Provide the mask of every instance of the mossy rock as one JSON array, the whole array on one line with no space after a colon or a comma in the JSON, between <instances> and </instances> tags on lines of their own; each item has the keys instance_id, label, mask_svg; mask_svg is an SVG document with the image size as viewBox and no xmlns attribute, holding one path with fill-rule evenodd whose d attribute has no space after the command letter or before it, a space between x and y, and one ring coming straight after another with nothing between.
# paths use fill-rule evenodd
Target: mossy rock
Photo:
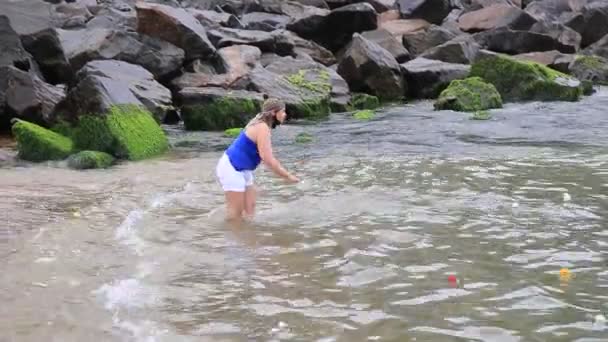
<instances>
[{"instance_id":1,"label":"mossy rock","mask_svg":"<svg viewBox=\"0 0 608 342\"><path fill-rule=\"evenodd\" d=\"M259 111L261 107L259 102L253 99L243 99L228 97L222 97L205 104L184 106L182 109L182 116L184 123L185 129L191 131L195 130L220 131L231 128L245 126L250 119Z\"/></svg>"},{"instance_id":2,"label":"mossy rock","mask_svg":"<svg viewBox=\"0 0 608 342\"><path fill-rule=\"evenodd\" d=\"M480 77L472 77L462 80L455 80L451 81L448 87L440 93L439 97L434 104L435 110L450 110L471 112L494 108L502 108L502 102L501 96L495 87L491 84L485 83Z\"/></svg>"},{"instance_id":3,"label":"mossy rock","mask_svg":"<svg viewBox=\"0 0 608 342\"><path fill-rule=\"evenodd\" d=\"M593 82L585 80L583 80L582 82L581 80L583 91L583 95L587 96L592 95L595 91L594 87Z\"/></svg>"},{"instance_id":4,"label":"mossy rock","mask_svg":"<svg viewBox=\"0 0 608 342\"><path fill-rule=\"evenodd\" d=\"M295 138L296 143L309 143L313 141L314 139L312 135L308 133L302 132L304 133L299 133Z\"/></svg>"},{"instance_id":5,"label":"mossy rock","mask_svg":"<svg viewBox=\"0 0 608 342\"><path fill-rule=\"evenodd\" d=\"M73 142L70 138L40 126L36 124L21 120L15 120L12 128L12 132L17 142L18 153L18 157L24 160L39 162L49 160L60 160L64 159L70 155L74 148Z\"/></svg>"},{"instance_id":6,"label":"mossy rock","mask_svg":"<svg viewBox=\"0 0 608 342\"><path fill-rule=\"evenodd\" d=\"M501 54L482 58L471 66L470 77L480 77L495 86L504 101L576 101L580 99L583 90L580 81L572 77L535 62L517 60L505 55Z\"/></svg>"},{"instance_id":7,"label":"mossy rock","mask_svg":"<svg viewBox=\"0 0 608 342\"><path fill-rule=\"evenodd\" d=\"M576 57L569 67L571 74L582 81L587 81L599 85L608 85L608 59L598 56L581 56ZM586 89L587 93L588 89Z\"/></svg>"},{"instance_id":8,"label":"mossy rock","mask_svg":"<svg viewBox=\"0 0 608 342\"><path fill-rule=\"evenodd\" d=\"M168 148L168 140L165 134L150 112L140 106L130 105L112 106L108 113L102 116L85 115L80 117L77 125L74 129L73 135L76 146L79 150L91 150L105 152L121 159L140 160L148 158L164 153Z\"/></svg>"},{"instance_id":9,"label":"mossy rock","mask_svg":"<svg viewBox=\"0 0 608 342\"><path fill-rule=\"evenodd\" d=\"M317 72L318 76L314 80L310 80L306 72L308 70L299 70L298 72L290 75L286 76L286 80L293 85L299 88L307 90L316 93L327 95L331 92L332 86L330 81L331 75L325 70L321 70Z\"/></svg>"},{"instance_id":10,"label":"mossy rock","mask_svg":"<svg viewBox=\"0 0 608 342\"><path fill-rule=\"evenodd\" d=\"M237 137L243 129L244 128L229 128L224 131L224 136L232 138Z\"/></svg>"},{"instance_id":11,"label":"mossy rock","mask_svg":"<svg viewBox=\"0 0 608 342\"><path fill-rule=\"evenodd\" d=\"M329 98L315 98L311 99L305 100L294 104L286 104L286 110L288 115L292 115L293 112L297 113L298 117L307 119L316 120L320 119L327 118L331 112L331 106Z\"/></svg>"},{"instance_id":12,"label":"mossy rock","mask_svg":"<svg viewBox=\"0 0 608 342\"><path fill-rule=\"evenodd\" d=\"M372 110L362 110L354 113L353 116L355 119L365 121L373 119L375 116L375 112Z\"/></svg>"},{"instance_id":13,"label":"mossy rock","mask_svg":"<svg viewBox=\"0 0 608 342\"><path fill-rule=\"evenodd\" d=\"M380 101L378 97L371 95L363 93L356 93L353 94L349 103L349 110L352 111L356 110L375 109L380 107Z\"/></svg>"},{"instance_id":14,"label":"mossy rock","mask_svg":"<svg viewBox=\"0 0 608 342\"><path fill-rule=\"evenodd\" d=\"M469 118L472 120L487 120L491 119L492 116L491 116L490 112L489 112L485 110L479 110L481 111L477 111Z\"/></svg>"},{"instance_id":15,"label":"mossy rock","mask_svg":"<svg viewBox=\"0 0 608 342\"><path fill-rule=\"evenodd\" d=\"M70 168L77 169L92 169L105 168L109 167L113 164L115 160L113 156L109 154L104 152L94 151L82 151L77 153L70 156L67 161Z\"/></svg>"}]
</instances>

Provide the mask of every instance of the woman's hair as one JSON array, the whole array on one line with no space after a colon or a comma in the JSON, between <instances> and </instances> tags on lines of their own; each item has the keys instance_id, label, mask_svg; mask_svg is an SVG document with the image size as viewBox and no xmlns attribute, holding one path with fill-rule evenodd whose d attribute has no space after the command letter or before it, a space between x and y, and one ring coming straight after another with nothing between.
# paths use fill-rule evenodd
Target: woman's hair
<instances>
[{"instance_id":1,"label":"woman's hair","mask_svg":"<svg viewBox=\"0 0 608 342\"><path fill-rule=\"evenodd\" d=\"M261 121L266 123L269 127L274 128L281 124L276 117L276 113L280 111L285 109L285 105L283 101L275 98L270 98L264 93L264 101L262 107L262 112L258 113L252 122L256 122Z\"/></svg>"}]
</instances>

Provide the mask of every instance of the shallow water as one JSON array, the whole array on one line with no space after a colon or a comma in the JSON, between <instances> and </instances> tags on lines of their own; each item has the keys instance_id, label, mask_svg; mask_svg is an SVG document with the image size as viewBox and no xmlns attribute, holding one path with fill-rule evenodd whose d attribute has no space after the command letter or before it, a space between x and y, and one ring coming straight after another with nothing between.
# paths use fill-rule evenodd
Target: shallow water
<instances>
[{"instance_id":1,"label":"shallow water","mask_svg":"<svg viewBox=\"0 0 608 342\"><path fill-rule=\"evenodd\" d=\"M244 341L366 341L608 341L608 325L597 319L608 315L608 147L608 91L603 91L579 103L538 103L512 104L493 112L492 121L471 121L465 113L433 112L429 101L384 110L374 122L360 123L338 113L322 124L284 126L274 132L275 153L305 181L295 186L286 185L263 169L255 174L261 191L256 219L240 229L223 224L223 196L213 176L214 164L229 141L214 133L183 133L177 128L167 128L177 149L160 159L118 165L112 169L80 172L65 169L61 163L31 164L12 161L0 162L0 216L6 224L0 230L0 332L0 341ZM295 144L294 137L304 131L316 137L310 144ZM562 267L571 273L560 277Z\"/></svg>"}]
</instances>

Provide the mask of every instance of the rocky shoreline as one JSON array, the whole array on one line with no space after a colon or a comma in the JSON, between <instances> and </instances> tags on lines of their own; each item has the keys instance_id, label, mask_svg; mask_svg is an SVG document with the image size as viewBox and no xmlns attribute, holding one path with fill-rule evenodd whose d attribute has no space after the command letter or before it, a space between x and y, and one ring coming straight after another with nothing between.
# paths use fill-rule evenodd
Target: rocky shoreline
<instances>
[{"instance_id":1,"label":"rocky shoreline","mask_svg":"<svg viewBox=\"0 0 608 342\"><path fill-rule=\"evenodd\" d=\"M608 3L601 0L245 0L24 0L0 3L0 41L4 47L0 59L0 131L11 131L18 143L19 158L31 161L67 159L73 168L108 167L115 159L140 160L163 153L169 146L160 125L183 122L186 130L221 131L242 126L259 108L264 94L285 100L291 119L321 119L333 112L368 111L352 118L371 118L369 111L379 106L421 98L435 99L435 109L479 112L499 107L510 101L575 101L593 92L593 85L608 84Z\"/></svg>"}]
</instances>

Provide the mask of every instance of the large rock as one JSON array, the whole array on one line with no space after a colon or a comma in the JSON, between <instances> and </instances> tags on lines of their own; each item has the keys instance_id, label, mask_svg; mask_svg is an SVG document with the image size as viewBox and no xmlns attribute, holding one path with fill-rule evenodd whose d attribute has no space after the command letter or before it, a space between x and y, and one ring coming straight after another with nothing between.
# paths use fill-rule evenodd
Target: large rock
<instances>
[{"instance_id":1,"label":"large rock","mask_svg":"<svg viewBox=\"0 0 608 342\"><path fill-rule=\"evenodd\" d=\"M393 56L386 50L377 44L364 38L359 34L355 34L350 45L346 51L338 66L337 72L344 78L349 85L352 91L362 92L376 95L382 99L400 99L405 95L406 85L403 81L399 65Z\"/></svg>"},{"instance_id":2,"label":"large rock","mask_svg":"<svg viewBox=\"0 0 608 342\"><path fill-rule=\"evenodd\" d=\"M579 50L582 38L580 34L572 29L560 23L554 22L540 21L535 24L531 27L529 31L531 32L544 34L550 36L562 45L570 47L571 50L575 51Z\"/></svg>"},{"instance_id":3,"label":"large rock","mask_svg":"<svg viewBox=\"0 0 608 342\"><path fill-rule=\"evenodd\" d=\"M434 24L441 24L448 15L452 9L450 0L398 0L398 6L403 18L420 18Z\"/></svg>"},{"instance_id":4,"label":"large rock","mask_svg":"<svg viewBox=\"0 0 608 342\"><path fill-rule=\"evenodd\" d=\"M323 34L324 27L327 16L331 13L328 9L319 8L296 3L288 1L282 4L281 9L282 13L292 18L291 22L287 25L287 29L296 33L303 38L310 39L317 37Z\"/></svg>"},{"instance_id":5,"label":"large rock","mask_svg":"<svg viewBox=\"0 0 608 342\"><path fill-rule=\"evenodd\" d=\"M505 4L497 4L464 14L458 18L459 28L463 31L473 33L503 27L507 27L516 30L528 30L536 21L531 15L517 7Z\"/></svg>"},{"instance_id":6,"label":"large rock","mask_svg":"<svg viewBox=\"0 0 608 342\"><path fill-rule=\"evenodd\" d=\"M377 13L373 7L367 3L355 3L331 11L324 22L324 26L323 35L316 37L316 41L333 52L340 50L349 43L354 33L358 33L366 31L374 30L378 27L377 18Z\"/></svg>"},{"instance_id":7,"label":"large rock","mask_svg":"<svg viewBox=\"0 0 608 342\"><path fill-rule=\"evenodd\" d=\"M259 65L251 73L252 89L272 97L281 99L286 102L288 115L295 118L318 118L327 116L330 111L330 105L333 88L331 81L331 69L314 62L296 59L289 57L284 57L270 64L265 68Z\"/></svg>"},{"instance_id":8,"label":"large rock","mask_svg":"<svg viewBox=\"0 0 608 342\"><path fill-rule=\"evenodd\" d=\"M377 29L379 30L368 31L361 34L364 38L373 42L377 44L385 49L391 53L398 63L403 63L410 59L410 54L408 50L404 47L402 43L398 40L386 30L382 29Z\"/></svg>"},{"instance_id":9,"label":"large rock","mask_svg":"<svg viewBox=\"0 0 608 342\"><path fill-rule=\"evenodd\" d=\"M21 0L17 1L0 1L0 14L10 18L11 26L21 38L52 27L60 26L61 22L57 16L50 15L54 12L52 4L37 0Z\"/></svg>"},{"instance_id":10,"label":"large rock","mask_svg":"<svg viewBox=\"0 0 608 342\"><path fill-rule=\"evenodd\" d=\"M475 61L481 48L479 44L470 36L460 36L440 45L430 49L420 55L423 58L439 60L444 62L462 64L469 64Z\"/></svg>"},{"instance_id":11,"label":"large rock","mask_svg":"<svg viewBox=\"0 0 608 342\"><path fill-rule=\"evenodd\" d=\"M398 39L399 39L404 35L418 31L428 28L431 24L425 20L421 19L402 19L400 20L393 20L385 22L381 24L380 28L384 29L389 32Z\"/></svg>"},{"instance_id":12,"label":"large rock","mask_svg":"<svg viewBox=\"0 0 608 342\"><path fill-rule=\"evenodd\" d=\"M137 15L135 9L125 4L116 4L110 6L101 8L94 18L93 18L85 24L88 29L96 28L123 30L136 30L137 26Z\"/></svg>"},{"instance_id":13,"label":"large rock","mask_svg":"<svg viewBox=\"0 0 608 342\"><path fill-rule=\"evenodd\" d=\"M11 26L9 19L3 15L0 18L0 45L3 51L0 54L0 67L7 66L13 66L26 71L30 69L31 57L29 53L24 48L18 35Z\"/></svg>"},{"instance_id":14,"label":"large rock","mask_svg":"<svg viewBox=\"0 0 608 342\"><path fill-rule=\"evenodd\" d=\"M87 63L76 75L78 82L69 92L67 97L60 107L59 112L71 118L86 114L105 114L113 105L142 105L150 111L159 121L163 120L168 111L172 110L171 92L155 80L151 73L140 66L114 60L95 60Z\"/></svg>"},{"instance_id":15,"label":"large rock","mask_svg":"<svg viewBox=\"0 0 608 342\"><path fill-rule=\"evenodd\" d=\"M572 15L571 12L579 12L581 9L580 4L586 1L557 0L536 0L531 2L525 7L525 11L534 17L539 21L549 22L561 21L568 15Z\"/></svg>"},{"instance_id":16,"label":"large rock","mask_svg":"<svg viewBox=\"0 0 608 342\"><path fill-rule=\"evenodd\" d=\"M206 28L230 27L235 28L242 28L242 24L235 15L229 13L213 11L209 10L201 10L189 8L188 11Z\"/></svg>"},{"instance_id":17,"label":"large rock","mask_svg":"<svg viewBox=\"0 0 608 342\"><path fill-rule=\"evenodd\" d=\"M563 44L554 38L548 35L526 31L516 31L505 28L501 28L495 30L487 31L475 34L474 37L481 46L492 51L510 54L518 54L530 52L557 50L564 53L572 53L576 51L575 47Z\"/></svg>"},{"instance_id":18,"label":"large rock","mask_svg":"<svg viewBox=\"0 0 608 342\"><path fill-rule=\"evenodd\" d=\"M325 48L318 44L313 41L304 39L295 34L288 31L283 31L294 43L294 54L299 55L308 56L313 59L313 60L326 66L332 65L336 63L336 58L333 53Z\"/></svg>"},{"instance_id":19,"label":"large rock","mask_svg":"<svg viewBox=\"0 0 608 342\"><path fill-rule=\"evenodd\" d=\"M608 35L607 33L604 37L592 45L583 50L583 53L589 55L595 55L600 56L606 58L608 58Z\"/></svg>"},{"instance_id":20,"label":"large rock","mask_svg":"<svg viewBox=\"0 0 608 342\"><path fill-rule=\"evenodd\" d=\"M478 77L472 77L462 80L455 80L444 90L443 90L434 104L435 110L448 110L472 112L502 107L502 100L500 94L492 84L488 84Z\"/></svg>"},{"instance_id":21,"label":"large rock","mask_svg":"<svg viewBox=\"0 0 608 342\"><path fill-rule=\"evenodd\" d=\"M0 91L5 97L6 108L12 116L40 124L46 125L53 121L53 113L57 104L66 97L64 88L47 84L32 72L26 72L11 66L0 67L0 87Z\"/></svg>"},{"instance_id":22,"label":"large rock","mask_svg":"<svg viewBox=\"0 0 608 342\"><path fill-rule=\"evenodd\" d=\"M33 123L21 120L16 120L12 127L12 132L17 142L18 156L21 159L36 162L51 160L60 160L69 156L74 149L74 145L71 139Z\"/></svg>"},{"instance_id":23,"label":"large rock","mask_svg":"<svg viewBox=\"0 0 608 342\"><path fill-rule=\"evenodd\" d=\"M152 72L157 77L161 78L171 74L180 68L185 58L184 51L168 42L133 32L116 31L108 29L85 29L77 30L47 29L24 38L24 42L39 63L44 74L50 83L68 83L73 81L75 73L87 63L93 60L115 59L141 65Z\"/></svg>"},{"instance_id":24,"label":"large rock","mask_svg":"<svg viewBox=\"0 0 608 342\"><path fill-rule=\"evenodd\" d=\"M427 50L447 42L456 37L456 34L449 30L440 26L432 25L425 30L420 30L404 34L402 38L402 44L410 53L412 57L418 56Z\"/></svg>"},{"instance_id":25,"label":"large rock","mask_svg":"<svg viewBox=\"0 0 608 342\"><path fill-rule=\"evenodd\" d=\"M286 32L282 30L278 30L270 32L250 30L245 30L226 28L220 28L208 31L209 37L215 46L219 48L235 45L249 45L258 47L263 52L273 52L280 55L290 55L293 53L294 43Z\"/></svg>"},{"instance_id":26,"label":"large rock","mask_svg":"<svg viewBox=\"0 0 608 342\"><path fill-rule=\"evenodd\" d=\"M477 76L494 85L501 94L503 101L576 101L582 96L582 87L580 81L572 77L549 68L540 64L532 62L525 62L503 55L497 55L481 59L472 65L470 76Z\"/></svg>"},{"instance_id":27,"label":"large rock","mask_svg":"<svg viewBox=\"0 0 608 342\"><path fill-rule=\"evenodd\" d=\"M569 73L569 63L573 60L575 55L571 54L564 54L555 50L550 51L540 52L534 52L516 55L513 56L514 58L525 61L532 61L549 67L564 73Z\"/></svg>"},{"instance_id":28,"label":"large rock","mask_svg":"<svg viewBox=\"0 0 608 342\"><path fill-rule=\"evenodd\" d=\"M582 11L565 24L581 34L582 38L580 47L585 48L590 45L601 39L604 35L608 34L608 4L604 2L599 2L585 6Z\"/></svg>"},{"instance_id":29,"label":"large rock","mask_svg":"<svg viewBox=\"0 0 608 342\"><path fill-rule=\"evenodd\" d=\"M236 127L242 127L259 112L263 99L262 94L255 92L240 90L227 90L220 88L184 88L179 93L178 97L182 105L182 116L186 130L201 130L218 131Z\"/></svg>"},{"instance_id":30,"label":"large rock","mask_svg":"<svg viewBox=\"0 0 608 342\"><path fill-rule=\"evenodd\" d=\"M243 27L248 30L257 30L270 32L277 29L282 29L286 28L287 24L292 20L289 16L277 14L260 12L252 12L244 15L240 20Z\"/></svg>"},{"instance_id":31,"label":"large rock","mask_svg":"<svg viewBox=\"0 0 608 342\"><path fill-rule=\"evenodd\" d=\"M587 81L601 85L608 85L608 59L597 56L577 56L572 62L569 67L571 74L582 81Z\"/></svg>"},{"instance_id":32,"label":"large rock","mask_svg":"<svg viewBox=\"0 0 608 342\"><path fill-rule=\"evenodd\" d=\"M325 67L311 60L288 58L282 58L271 63L266 66L266 70L279 75L291 75L286 79L293 84L302 87L319 90L325 87L330 89L329 95L330 97L332 108L344 109L351 97L349 87L346 81L333 68Z\"/></svg>"},{"instance_id":33,"label":"large rock","mask_svg":"<svg viewBox=\"0 0 608 342\"><path fill-rule=\"evenodd\" d=\"M219 49L217 55L217 60L211 65L201 70L195 70L186 73L171 82L178 89L188 88L209 87L218 87L234 89L246 89L249 85L249 73L258 63L262 54L259 48L253 46L243 45L235 45Z\"/></svg>"},{"instance_id":34,"label":"large rock","mask_svg":"<svg viewBox=\"0 0 608 342\"><path fill-rule=\"evenodd\" d=\"M446 88L449 84L453 80L466 78L470 71L470 65L449 63L419 57L400 66L408 86L409 96L415 98L436 98L442 90Z\"/></svg>"},{"instance_id":35,"label":"large rock","mask_svg":"<svg viewBox=\"0 0 608 342\"><path fill-rule=\"evenodd\" d=\"M139 33L158 38L169 42L181 48L185 51L187 59L206 58L213 54L216 50L209 40L205 29L200 22L184 9L170 7L164 5L138 2L136 6L138 22L137 29Z\"/></svg>"}]
</instances>

